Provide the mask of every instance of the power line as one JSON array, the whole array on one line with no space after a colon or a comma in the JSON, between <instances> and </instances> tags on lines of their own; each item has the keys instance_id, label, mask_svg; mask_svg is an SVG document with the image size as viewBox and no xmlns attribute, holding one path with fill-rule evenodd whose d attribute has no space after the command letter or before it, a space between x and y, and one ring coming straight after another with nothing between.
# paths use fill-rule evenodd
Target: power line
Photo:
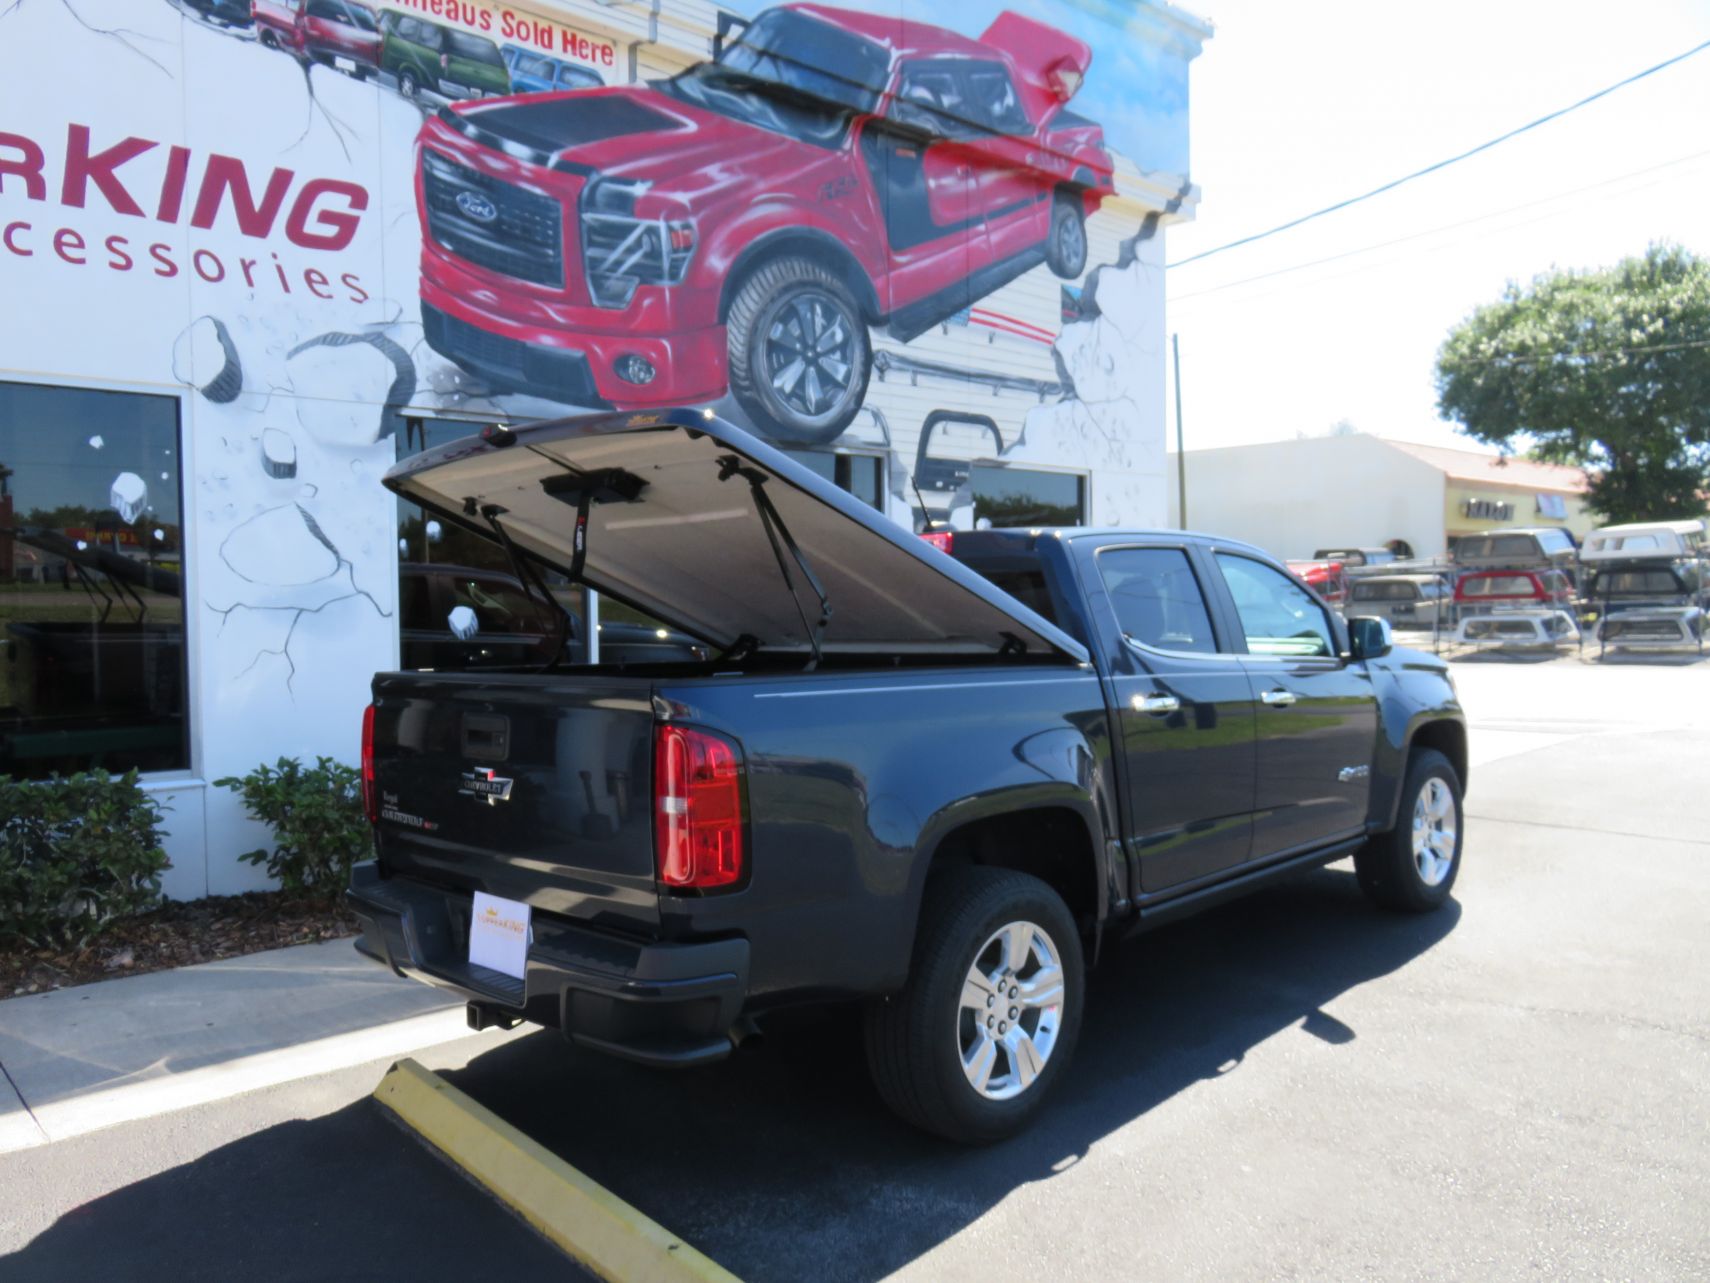
<instances>
[{"instance_id":1,"label":"power line","mask_svg":"<svg viewBox=\"0 0 1710 1283\"><path fill-rule=\"evenodd\" d=\"M1166 299L1172 304L1303 270L1465 227L1551 203L1710 156L1707 150L1542 198L1453 223L1441 225L1404 236L1254 275Z\"/></svg>"},{"instance_id":2,"label":"power line","mask_svg":"<svg viewBox=\"0 0 1710 1283\"><path fill-rule=\"evenodd\" d=\"M1652 353L1704 348L1710 347L1710 339L1703 339L1584 352L1572 351L1543 353L1535 355L1498 356L1482 361L1465 363L1490 366L1497 365L1533 365L1561 360L1591 360L1612 357L1622 357Z\"/></svg>"},{"instance_id":3,"label":"power line","mask_svg":"<svg viewBox=\"0 0 1710 1283\"><path fill-rule=\"evenodd\" d=\"M1542 125L1555 120L1701 52L1710 48L1710 39L1593 93L1567 106L1540 117L1467 150L1383 184L1362 194L1351 197L1257 233L1246 236L1166 265L1169 269L1180 267L1238 247L1258 241L1390 191L1404 184L1470 158Z\"/></svg>"}]
</instances>

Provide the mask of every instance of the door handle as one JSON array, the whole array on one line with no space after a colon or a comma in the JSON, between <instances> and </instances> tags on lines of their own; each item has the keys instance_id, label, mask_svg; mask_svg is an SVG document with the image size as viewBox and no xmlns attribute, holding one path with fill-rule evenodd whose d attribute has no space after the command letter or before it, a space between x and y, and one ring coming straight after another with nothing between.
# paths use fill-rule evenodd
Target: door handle
<instances>
[{"instance_id":1,"label":"door handle","mask_svg":"<svg viewBox=\"0 0 1710 1283\"><path fill-rule=\"evenodd\" d=\"M1180 709L1180 701L1177 697L1167 694L1150 694L1148 695L1135 695L1131 702L1135 711L1158 715L1172 713Z\"/></svg>"},{"instance_id":2,"label":"door handle","mask_svg":"<svg viewBox=\"0 0 1710 1283\"><path fill-rule=\"evenodd\" d=\"M1260 697L1263 703L1272 707L1287 707L1296 703L1298 698L1296 694L1288 690L1279 688L1263 692Z\"/></svg>"}]
</instances>

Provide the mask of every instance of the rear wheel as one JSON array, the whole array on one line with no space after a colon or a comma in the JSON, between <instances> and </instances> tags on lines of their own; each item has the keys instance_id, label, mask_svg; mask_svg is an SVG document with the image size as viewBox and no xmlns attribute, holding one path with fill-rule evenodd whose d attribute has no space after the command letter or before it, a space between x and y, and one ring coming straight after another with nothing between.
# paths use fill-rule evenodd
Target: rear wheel
<instances>
[{"instance_id":1,"label":"rear wheel","mask_svg":"<svg viewBox=\"0 0 1710 1283\"><path fill-rule=\"evenodd\" d=\"M1077 279L1085 270L1088 254L1088 246L1083 208L1079 199L1067 193L1058 193L1054 199L1051 224L1045 249L1046 261L1053 273L1064 279Z\"/></svg>"},{"instance_id":2,"label":"rear wheel","mask_svg":"<svg viewBox=\"0 0 1710 1283\"><path fill-rule=\"evenodd\" d=\"M1446 756L1434 750L1420 748L1411 756L1394 829L1371 839L1355 856L1356 871L1361 887L1373 902L1387 909L1410 912L1428 912L1441 906L1448 898L1460 869L1463 829L1462 792L1459 778Z\"/></svg>"},{"instance_id":3,"label":"rear wheel","mask_svg":"<svg viewBox=\"0 0 1710 1283\"><path fill-rule=\"evenodd\" d=\"M277 50L280 46L276 33L270 29L264 28L260 34L259 39L260 42L265 48Z\"/></svg>"},{"instance_id":4,"label":"rear wheel","mask_svg":"<svg viewBox=\"0 0 1710 1283\"><path fill-rule=\"evenodd\" d=\"M1065 1069L1078 1037L1083 999L1083 958L1075 923L1062 899L1042 880L1009 870L967 866L948 869L930 882L907 985L902 992L869 1008L866 1023L867 1058L874 1082L887 1104L912 1125L962 1143L989 1143L1017 1133L1030 1122Z\"/></svg>"},{"instance_id":5,"label":"rear wheel","mask_svg":"<svg viewBox=\"0 0 1710 1283\"><path fill-rule=\"evenodd\" d=\"M411 68L404 68L398 75L398 85L400 93L405 97L412 100L417 99L420 87L416 74Z\"/></svg>"}]
</instances>

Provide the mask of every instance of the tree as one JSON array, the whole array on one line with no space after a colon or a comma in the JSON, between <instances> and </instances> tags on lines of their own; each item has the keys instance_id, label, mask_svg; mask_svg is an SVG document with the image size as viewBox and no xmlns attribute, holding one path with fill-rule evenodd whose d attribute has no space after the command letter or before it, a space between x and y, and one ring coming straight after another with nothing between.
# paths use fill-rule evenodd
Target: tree
<instances>
[{"instance_id":1,"label":"tree","mask_svg":"<svg viewBox=\"0 0 1710 1283\"><path fill-rule=\"evenodd\" d=\"M1591 474L1589 506L1613 522L1702 516L1710 483L1710 263L1677 246L1652 245L1646 254L1595 272L1556 271L1536 278L1528 290L1511 283L1500 301L1481 307L1452 331L1437 356L1438 411L1473 438L1508 452L1525 443L1539 460L1585 466Z\"/></svg>"}]
</instances>

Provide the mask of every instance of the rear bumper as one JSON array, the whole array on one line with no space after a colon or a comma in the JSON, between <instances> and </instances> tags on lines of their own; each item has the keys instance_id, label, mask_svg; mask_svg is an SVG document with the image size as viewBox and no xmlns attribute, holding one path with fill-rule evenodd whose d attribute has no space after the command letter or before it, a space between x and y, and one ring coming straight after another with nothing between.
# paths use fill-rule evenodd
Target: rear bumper
<instances>
[{"instance_id":1,"label":"rear bumper","mask_svg":"<svg viewBox=\"0 0 1710 1283\"><path fill-rule=\"evenodd\" d=\"M691 1065L722 1059L732 1048L731 1031L742 1011L749 969L749 943L742 938L690 943L640 943L559 922L537 922L528 952L525 979L516 979L467 962L466 928L471 896L406 878L383 878L375 861L356 864L346 901L363 928L355 947L398 974L456 992L482 1008L562 1030L572 1042L655 1067Z\"/></svg>"}]
</instances>

